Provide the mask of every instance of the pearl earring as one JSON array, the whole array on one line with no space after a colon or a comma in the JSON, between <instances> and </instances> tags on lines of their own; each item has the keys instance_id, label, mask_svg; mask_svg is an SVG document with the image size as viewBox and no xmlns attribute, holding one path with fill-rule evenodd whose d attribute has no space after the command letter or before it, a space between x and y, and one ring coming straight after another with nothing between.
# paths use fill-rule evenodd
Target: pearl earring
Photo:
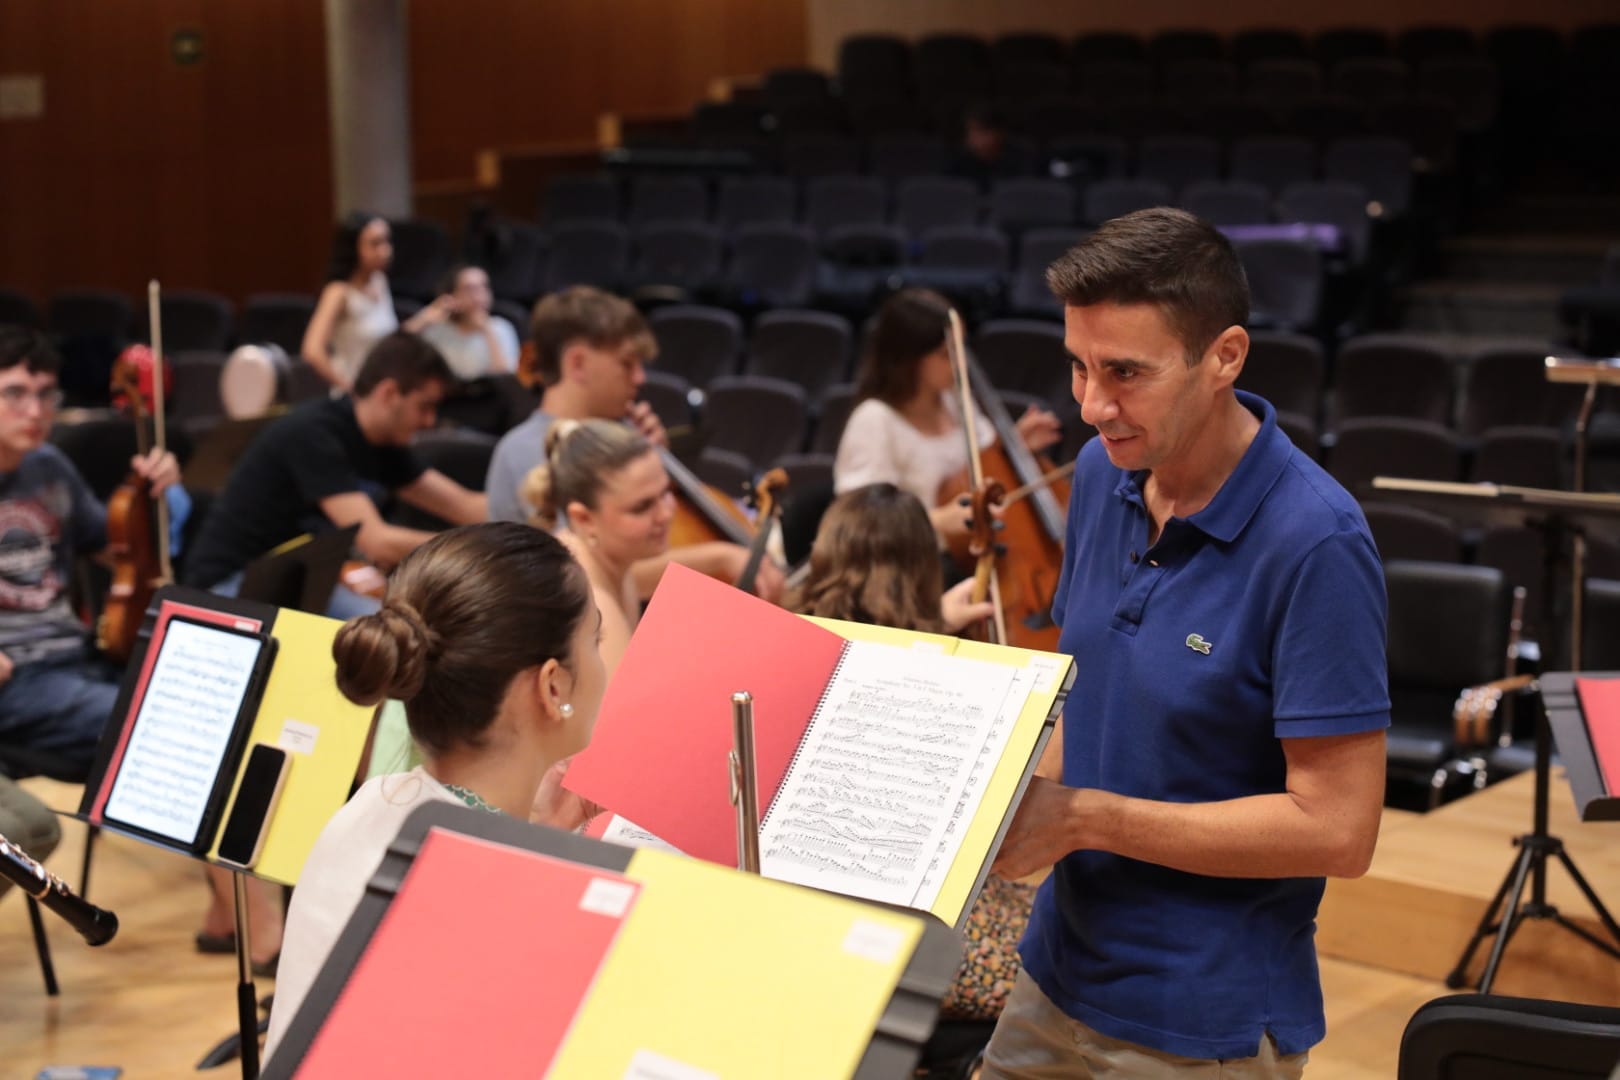
<instances>
[{"instance_id":1,"label":"pearl earring","mask_svg":"<svg viewBox=\"0 0 1620 1080\"><path fill-rule=\"evenodd\" d=\"M572 705L568 703L562 703L559 708L559 712L564 719L571 719L574 714L574 709Z\"/></svg>"}]
</instances>

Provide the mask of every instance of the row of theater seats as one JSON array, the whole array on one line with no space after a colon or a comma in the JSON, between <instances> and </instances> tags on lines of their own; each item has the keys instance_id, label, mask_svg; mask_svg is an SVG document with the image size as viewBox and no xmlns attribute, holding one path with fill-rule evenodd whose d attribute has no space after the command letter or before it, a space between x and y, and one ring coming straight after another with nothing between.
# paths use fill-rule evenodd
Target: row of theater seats
<instances>
[{"instance_id":1,"label":"row of theater seats","mask_svg":"<svg viewBox=\"0 0 1620 1080\"><path fill-rule=\"evenodd\" d=\"M1581 26L1568 36L1545 25L1499 25L1481 34L1462 26L1413 26L1394 34L1372 27L1343 26L1321 30L1309 39L1302 31L1276 27L1249 29L1224 38L1213 31L1191 28L1169 29L1148 37L1124 32L1090 32L1067 41L1050 33L1011 33L989 40L961 33L931 33L911 42L884 34L853 35L841 42L837 63L837 86L851 98L899 98L953 94L1028 94L1059 84L1083 86L1087 67L1102 62L1146 62L1162 68L1188 61L1226 61L1244 68L1270 60L1310 61L1329 69L1350 60L1389 57L1416 68L1438 59L1483 58L1498 66L1510 81L1556 73L1560 65L1580 67L1607 62L1620 38L1620 25ZM813 81L781 77L766 82L765 93L775 99L814 91Z\"/></svg>"},{"instance_id":2,"label":"row of theater seats","mask_svg":"<svg viewBox=\"0 0 1620 1080\"><path fill-rule=\"evenodd\" d=\"M770 175L726 177L713 184L703 176L643 174L624 179L605 173L571 174L551 179L542 195L541 223L548 227L585 221L616 221L633 227L670 222L710 222L729 232L750 225L801 222L822 233L837 225L894 223L914 235L932 226L989 223L1017 229L1043 225L1096 224L1112 215L1113 193L1123 187L1154 191L1166 203L1189 197L1191 187L1227 181L1254 195L1253 220L1269 221L1290 189L1321 182L1355 185L1363 191L1362 214L1374 203L1379 216L1396 216L1408 210L1413 186L1410 146L1399 139L1375 136L1336 139L1321 156L1305 139L1265 137L1242 140L1225 152L1219 141L1207 136L1185 135L1144 138L1129 158L1124 140L1106 136L1073 143L1070 153L1087 157L1089 178L1083 185L1067 178L997 178L983 191L970 179L926 171L893 177L851 172L802 179Z\"/></svg>"}]
</instances>

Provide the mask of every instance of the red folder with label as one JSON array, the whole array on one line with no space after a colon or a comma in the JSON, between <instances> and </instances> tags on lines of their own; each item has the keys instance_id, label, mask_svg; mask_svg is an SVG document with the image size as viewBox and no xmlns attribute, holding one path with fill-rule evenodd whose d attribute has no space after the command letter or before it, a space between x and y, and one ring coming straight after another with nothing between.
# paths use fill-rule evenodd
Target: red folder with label
<instances>
[{"instance_id":1,"label":"red folder with label","mask_svg":"<svg viewBox=\"0 0 1620 1080\"><path fill-rule=\"evenodd\" d=\"M618 873L437 829L428 835L397 895L298 1070L298 1077L417 1076L545 1076L640 895L641 886Z\"/></svg>"}]
</instances>

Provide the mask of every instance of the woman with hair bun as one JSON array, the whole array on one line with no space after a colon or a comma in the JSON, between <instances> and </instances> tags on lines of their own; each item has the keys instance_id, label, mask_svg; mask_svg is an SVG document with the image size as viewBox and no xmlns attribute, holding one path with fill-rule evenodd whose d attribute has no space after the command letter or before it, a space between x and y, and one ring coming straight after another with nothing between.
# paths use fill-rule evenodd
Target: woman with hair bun
<instances>
[{"instance_id":1,"label":"woman with hair bun","mask_svg":"<svg viewBox=\"0 0 1620 1080\"><path fill-rule=\"evenodd\" d=\"M640 613L639 591L631 569L636 563L667 552L675 500L659 451L638 431L622 423L596 419L581 421L561 420L552 425L545 442L545 461L526 477L521 494L532 508L531 522L541 528L554 531L583 567L602 615L601 655L609 673L614 670L627 645Z\"/></svg>"},{"instance_id":2,"label":"woman with hair bun","mask_svg":"<svg viewBox=\"0 0 1620 1080\"><path fill-rule=\"evenodd\" d=\"M515 523L486 523L443 532L408 555L393 572L381 610L346 622L333 642L338 687L350 701L370 706L392 697L403 701L412 738L425 756L423 764L408 772L376 777L364 784L327 825L311 851L289 909L266 1050L272 1053L358 902L387 845L413 809L432 801L455 802L516 817L552 817L570 797L557 786L563 762L588 744L607 680L597 646L601 624L585 574L561 542L543 531Z\"/></svg>"}]
</instances>

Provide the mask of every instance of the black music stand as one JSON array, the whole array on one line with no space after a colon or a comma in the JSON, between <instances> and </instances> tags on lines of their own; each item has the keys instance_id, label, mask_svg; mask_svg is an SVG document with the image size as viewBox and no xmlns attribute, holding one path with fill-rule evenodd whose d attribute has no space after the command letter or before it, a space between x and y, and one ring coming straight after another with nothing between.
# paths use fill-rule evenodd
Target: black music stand
<instances>
[{"instance_id":1,"label":"black music stand","mask_svg":"<svg viewBox=\"0 0 1620 1080\"><path fill-rule=\"evenodd\" d=\"M314 614L324 614L331 602L331 596L341 577L343 564L351 552L359 527L353 525L312 536L307 534L279 547L246 567L237 595L243 599Z\"/></svg>"},{"instance_id":2,"label":"black music stand","mask_svg":"<svg viewBox=\"0 0 1620 1080\"><path fill-rule=\"evenodd\" d=\"M1574 695L1572 674L1547 674L1533 691L1536 696L1535 794L1532 830L1512 841L1520 850L1453 970L1445 977L1447 986L1457 990L1467 985L1467 969L1483 940L1496 936L1478 984L1480 993L1489 993L1509 941L1525 919L1551 920L1619 960L1620 949L1567 919L1546 897L1547 861L1556 858L1571 876L1616 942L1620 944L1620 927L1573 862L1559 837L1549 834L1550 766L1553 735L1548 706L1549 694ZM1377 477L1370 487L1375 496L1419 505L1477 522L1530 525L1548 531L1545 568L1551 598L1560 545L1552 542L1566 535L1580 539L1594 532L1620 533L1620 497L1486 484L1461 484L1405 480ZM1583 733L1579 744L1561 736L1560 747L1566 758L1591 757L1591 748ZM1532 888L1529 903L1523 901L1527 883ZM1577 567L1575 589L1582 588Z\"/></svg>"}]
</instances>

